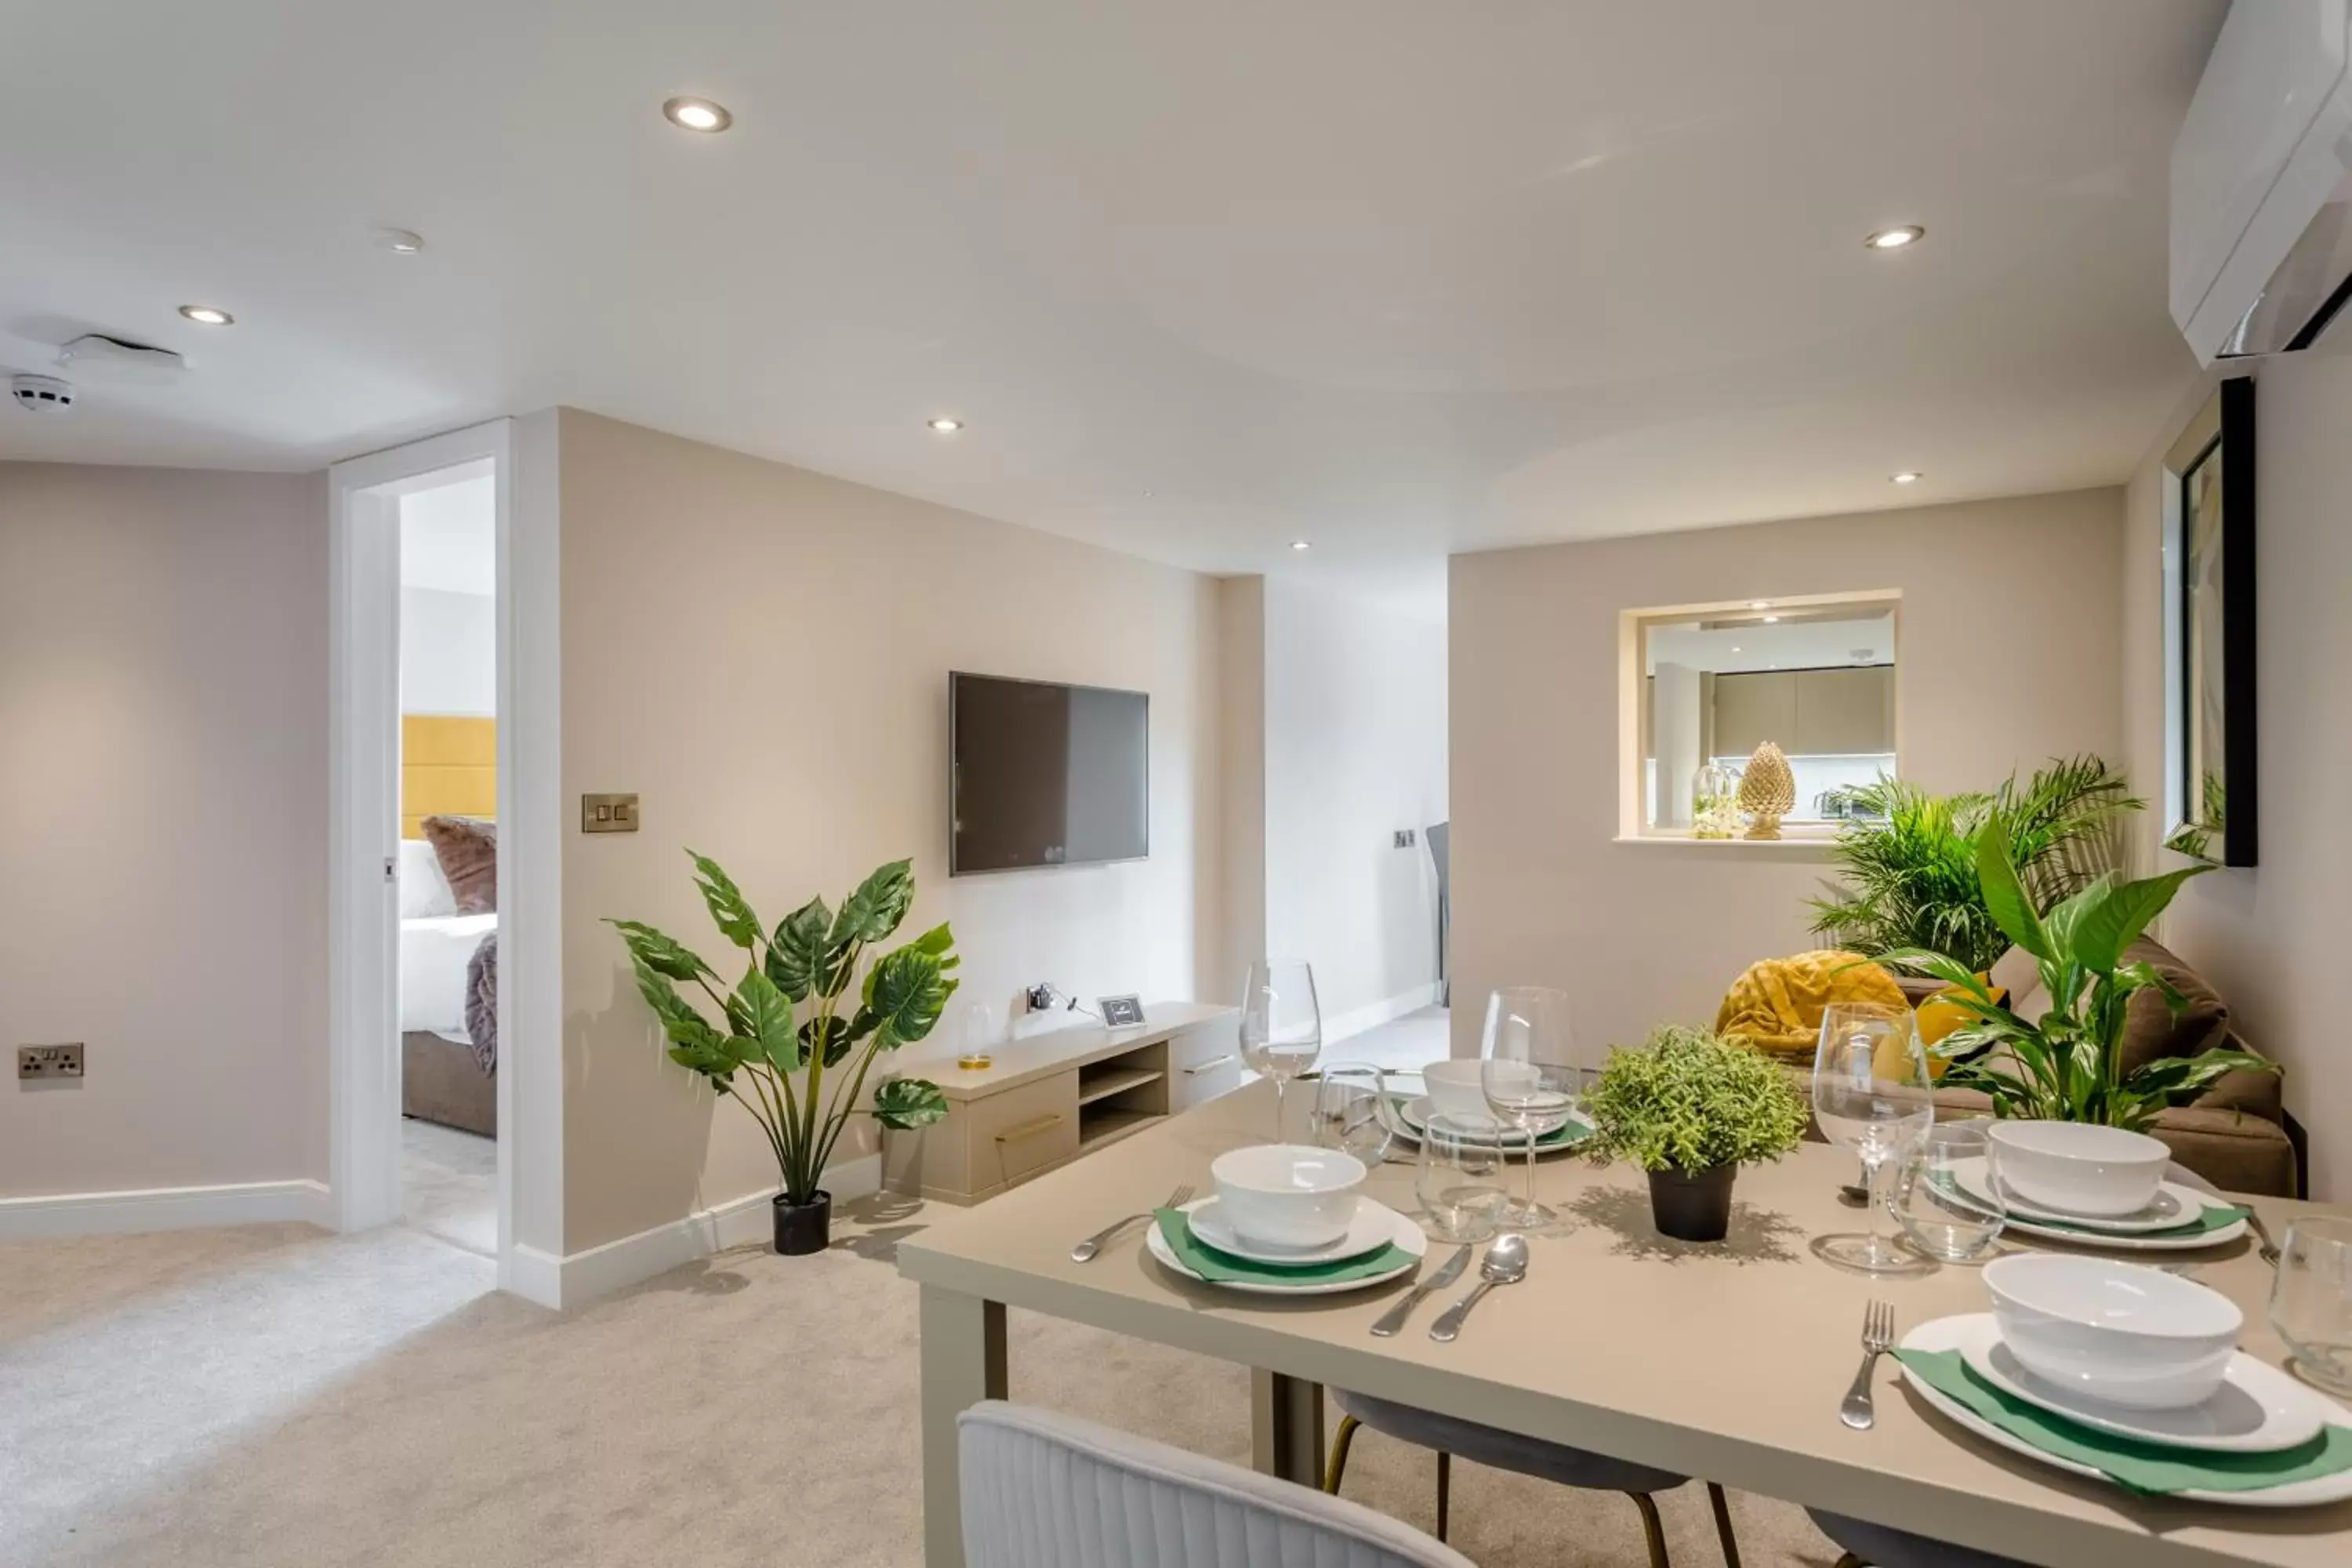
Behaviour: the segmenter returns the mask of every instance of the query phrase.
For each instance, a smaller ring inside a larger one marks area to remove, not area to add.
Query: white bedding
[[[426,1031],[460,1044],[472,1043],[465,1020],[466,983],[468,962],[483,937],[497,928],[496,913],[401,920],[400,939],[400,1030]]]

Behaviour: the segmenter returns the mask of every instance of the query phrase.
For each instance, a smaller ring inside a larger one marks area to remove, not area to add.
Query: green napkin
[[[2226,1228],[2247,1217],[2251,1210],[2243,1206],[2207,1204],[2201,1205],[2199,1218],[2158,1230],[2120,1232],[2096,1226],[2033,1215],[2015,1215],[2009,1216],[2020,1223],[2095,1237],[2113,1238],[2121,1236],[2135,1239],[2169,1239],[2208,1234]],[[1961,1201],[1979,1209],[1983,1206],[1947,1172],[1933,1177],[1938,1188],[1958,1196]]]
[[[2167,1495],[2192,1489],[2219,1492],[2254,1491],[2352,1470],[2352,1429],[2330,1424],[2317,1436],[2295,1447],[2265,1454],[2192,1450],[2099,1432],[2021,1400],[1979,1379],[1958,1351],[1934,1352],[1897,1349],[1892,1352],[1902,1364],[1935,1389],[2001,1430],[2046,1453],[2096,1468],[2123,1489],[2143,1495]]]
[[[1160,1233],[1178,1259],[1205,1280],[1223,1283],[1319,1284],[1347,1282],[1389,1272],[1412,1261],[1412,1255],[1392,1242],[1367,1254],[1329,1262],[1295,1265],[1265,1264],[1216,1250],[1195,1237],[1182,1210],[1160,1209],[1155,1214]]]

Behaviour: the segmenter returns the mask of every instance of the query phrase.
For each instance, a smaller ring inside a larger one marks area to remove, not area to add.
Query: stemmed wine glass
[[[1569,1022],[1567,995],[1561,991],[1541,987],[1503,987],[1490,994],[1482,1036],[1481,1089],[1496,1119],[1517,1135],[1506,1137],[1507,1144],[1525,1142],[1528,1164],[1525,1198],[1510,1204],[1498,1218],[1504,1229],[1537,1229],[1555,1222],[1556,1214],[1535,1199],[1535,1171],[1538,1139],[1567,1125],[1582,1086]]]
[[[1284,1092],[1287,1082],[1306,1072],[1318,1057],[1321,1044],[1321,1018],[1311,966],[1301,960],[1259,960],[1251,964],[1245,982],[1239,1038],[1244,1058],[1253,1069],[1274,1079],[1276,1086],[1276,1143],[1285,1141]]]
[[[1815,1251],[1829,1260],[1866,1273],[1916,1271],[1922,1263],[1882,1236],[1880,1219],[1888,1204],[1885,1172],[1933,1125],[1932,1078],[1910,1008],[1874,1003],[1832,1003],[1824,1010],[1813,1077],[1813,1106],[1823,1135],[1853,1150],[1862,1163],[1869,1191],[1867,1235],[1820,1237]]]

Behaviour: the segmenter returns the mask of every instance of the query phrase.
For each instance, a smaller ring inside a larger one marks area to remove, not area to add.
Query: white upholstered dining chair
[[[1935,1541],[1906,1531],[1816,1510],[1807,1510],[1810,1518],[1843,1552],[1837,1568],[2028,1568],[2025,1563],[1964,1547]]]
[[[1467,1559],[1404,1524],[1343,1500],[1061,1414],[991,1401],[971,1407],[958,1420],[962,1529],[967,1568],[1474,1568]]]

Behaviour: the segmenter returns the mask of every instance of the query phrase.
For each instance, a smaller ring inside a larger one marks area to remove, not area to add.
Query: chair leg
[[[1661,1520],[1654,1500],[1647,1493],[1628,1493],[1641,1512],[1647,1542],[1650,1568],[1671,1568]]]
[[[1869,1568],[1871,1567],[1851,1552],[1847,1552],[1841,1556],[1833,1568]]]
[[[1741,1568],[1740,1558],[1725,1491],[1718,1484],[1709,1481],[1706,1487],[1727,1568]]]
[[[1450,1452],[1439,1451],[1437,1458],[1437,1518],[1436,1539],[1443,1543],[1447,1540],[1450,1511]]]
[[[1335,1496],[1339,1493],[1352,1439],[1360,1423],[1352,1416],[1344,1416],[1336,1430],[1328,1461],[1323,1491]]]

